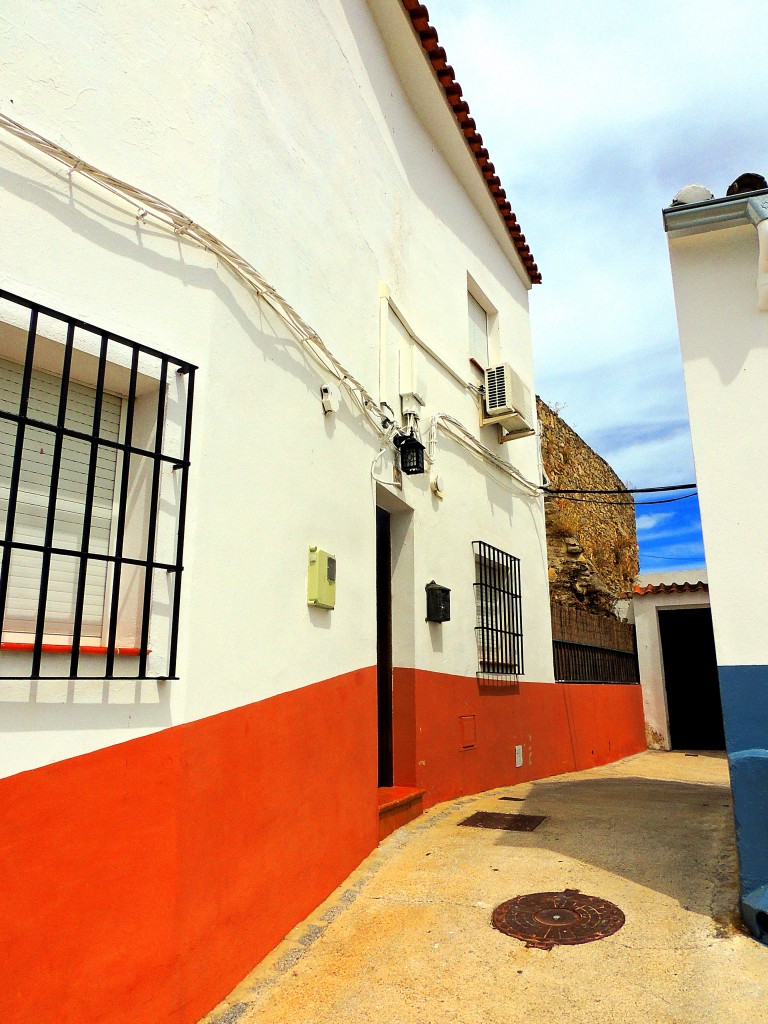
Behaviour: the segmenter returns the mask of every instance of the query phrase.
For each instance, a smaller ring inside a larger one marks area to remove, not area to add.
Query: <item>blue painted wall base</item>
[[[729,758],[737,844],[739,859],[742,915],[752,934],[760,941],[768,944],[768,666],[718,666],[727,749]]]
[[[741,901],[741,911],[743,919],[753,936],[768,946],[768,884],[743,897]]]

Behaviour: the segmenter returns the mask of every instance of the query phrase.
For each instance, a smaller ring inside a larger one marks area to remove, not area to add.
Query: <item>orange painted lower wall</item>
[[[376,669],[368,668],[183,726],[179,726],[0,781],[0,956],[3,966],[0,1013],[3,1024],[194,1024],[373,850],[378,840]],[[522,683],[517,687],[484,687],[473,678],[399,669],[393,674],[395,784],[425,789],[424,807],[463,794],[603,763],[645,749],[640,687]],[[524,767],[515,769],[514,747],[524,748]]]
[[[0,781],[0,956],[4,983],[0,987],[0,1018],[4,1024],[193,1024],[350,873],[377,844],[376,673],[372,667],[241,708]]]
[[[424,806],[499,786],[604,764],[646,749],[641,687],[628,685],[540,683],[523,682],[513,685],[486,685],[473,678],[409,669],[395,669],[393,682],[394,738],[394,784],[425,789]],[[515,768],[515,745],[523,746],[523,767]]]

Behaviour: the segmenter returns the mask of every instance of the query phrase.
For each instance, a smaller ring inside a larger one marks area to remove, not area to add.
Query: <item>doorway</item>
[[[659,610],[658,615],[671,743],[672,749],[693,750],[724,750],[725,746],[721,703],[711,613],[710,608],[689,608],[672,610]]]
[[[390,513],[377,505],[376,510],[376,603],[377,625],[377,681],[378,703],[378,787],[389,787],[393,785],[393,723],[392,700],[392,553]]]

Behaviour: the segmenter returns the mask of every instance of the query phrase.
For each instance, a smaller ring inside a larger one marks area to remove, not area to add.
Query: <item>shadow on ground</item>
[[[677,900],[683,908],[722,921],[730,921],[734,910],[734,881],[737,869],[729,786],[628,776],[613,778],[546,780],[533,783],[523,802],[512,804],[505,802],[498,809],[548,816],[532,834],[500,833],[496,845],[507,848],[545,849],[620,876],[639,885]]]

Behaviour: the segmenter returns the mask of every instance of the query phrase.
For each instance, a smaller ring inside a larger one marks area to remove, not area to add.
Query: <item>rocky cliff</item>
[[[546,498],[545,505],[551,601],[598,612],[612,612],[617,599],[631,590],[639,568],[634,505],[631,494],[596,496],[596,500],[584,501],[581,495]],[[541,431],[542,460],[552,488],[593,490],[625,487],[611,467],[551,408],[537,396],[537,408]]]

